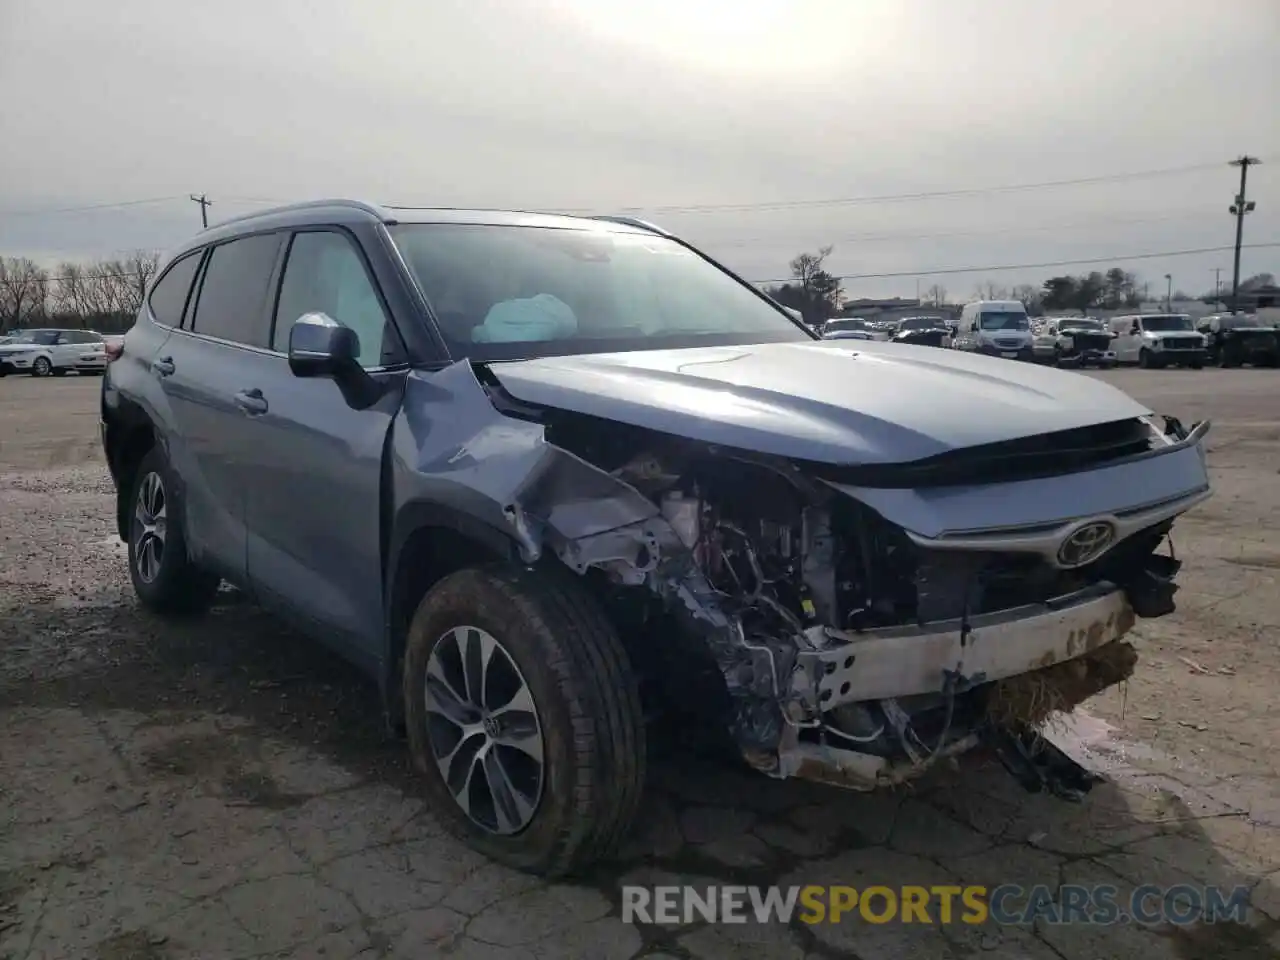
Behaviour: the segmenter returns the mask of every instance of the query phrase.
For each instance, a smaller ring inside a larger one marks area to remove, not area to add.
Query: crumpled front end
[[[485,489],[492,519],[509,524],[530,563],[549,553],[626,608],[639,626],[631,643],[637,660],[659,664],[657,679],[680,691],[691,674],[714,676],[713,695],[676,694],[713,710],[750,764],[773,777],[800,776],[864,790],[903,781],[986,739],[1006,753],[1026,753],[1027,734],[1047,718],[1130,676],[1136,657],[1124,638],[1138,619],[1172,612],[1178,562],[1166,546],[1175,518],[1210,495],[1202,441],[1208,428],[1144,417],[960,450],[915,463],[862,468],[803,463],[710,445],[578,414],[520,405],[494,381],[482,388],[490,402],[491,423],[474,425],[510,456],[504,468],[486,468],[476,441],[416,469],[419,474],[466,467],[468,490]],[[462,390],[468,370],[453,377]]]

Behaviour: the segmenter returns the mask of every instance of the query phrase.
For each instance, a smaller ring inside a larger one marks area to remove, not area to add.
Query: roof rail
[[[647,221],[638,218],[620,215],[596,215],[589,219],[612,222],[637,228],[666,237],[671,236],[667,231]]]
[[[341,198],[333,198],[284,204],[229,218],[210,225],[207,230],[219,229],[224,226],[266,217],[280,213],[327,207],[345,207],[367,213],[379,219],[386,219],[387,211],[382,207],[363,201]]]

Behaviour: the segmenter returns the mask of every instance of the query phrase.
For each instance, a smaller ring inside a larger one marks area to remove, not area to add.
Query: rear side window
[[[267,347],[269,338],[269,318],[266,306],[268,289],[281,243],[281,236],[276,233],[242,238],[218,245],[211,251],[201,284],[192,324],[194,332],[246,345]]]
[[[202,251],[198,251],[184,257],[173,264],[154,286],[148,300],[153,317],[158,322],[167,326],[179,326],[194,277],[199,264]]]

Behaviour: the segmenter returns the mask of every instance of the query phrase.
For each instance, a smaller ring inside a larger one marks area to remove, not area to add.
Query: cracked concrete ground
[[[375,693],[352,669],[228,593],[210,618],[176,628],[143,615],[132,600],[120,546],[112,538],[110,487],[95,444],[97,380],[0,380],[0,957],[172,960],[230,958],[700,958],[1160,958],[1275,958],[1280,948],[1280,766],[1271,750],[1276,724],[1280,486],[1280,403],[1274,371],[1114,372],[1104,376],[1165,413],[1215,419],[1210,458],[1218,496],[1179,524],[1178,548],[1187,562],[1177,615],[1138,626],[1139,673],[1126,689],[1098,697],[1062,740],[1108,778],[1079,806],[1023,793],[991,760],[977,755],[910,790],[864,796],[763,779],[657,741],[643,817],[622,859],[573,884],[550,884],[494,866],[442,834],[418,796],[401,747],[380,736]],[[1190,927],[886,925],[627,925],[619,918],[620,886],[685,882],[705,884],[1110,883],[1124,891],[1142,883],[1245,884],[1253,891],[1248,923]]]

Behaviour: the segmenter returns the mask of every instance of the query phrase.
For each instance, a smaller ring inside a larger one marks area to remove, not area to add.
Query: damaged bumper
[[[1109,584],[1102,584],[1043,605],[1018,608],[972,618],[967,623],[955,620],[914,627],[897,627],[852,634],[824,629],[825,640],[838,644],[816,652],[800,654],[798,660],[803,672],[800,683],[803,693],[816,695],[816,706],[825,711],[847,703],[897,698],[940,691],[953,681],[963,689],[1048,667],[1080,656],[1124,636],[1134,626],[1135,614],[1124,590]]]

